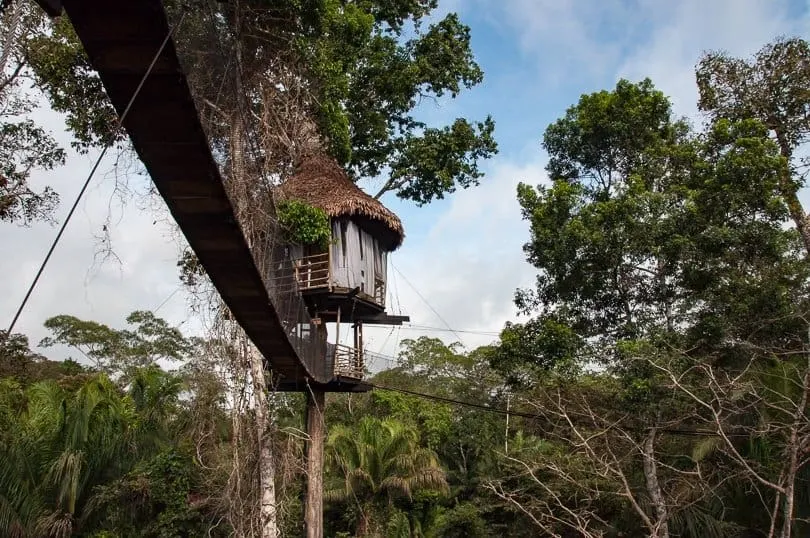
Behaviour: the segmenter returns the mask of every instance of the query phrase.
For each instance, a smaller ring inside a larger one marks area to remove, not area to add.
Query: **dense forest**
[[[810,535],[810,223],[802,204],[810,129],[810,43],[799,38],[779,38],[746,60],[710,51],[698,59],[695,75],[703,123],[698,126],[674,114],[670,99],[649,80],[621,80],[612,88],[582,95],[543,131],[542,149],[548,156],[548,184],[519,186],[516,193],[528,231],[523,253],[538,275],[534,287],[515,290],[514,304],[527,321],[507,324],[493,343],[472,350],[428,336],[402,341],[395,368],[368,373],[373,392],[328,395],[326,403],[325,535],[407,537],[797,537]],[[302,536],[306,476],[304,395],[273,391],[272,382],[256,384],[255,349],[226,314],[211,334],[190,336],[152,312],[139,311],[111,326],[64,313],[43,321],[50,335],[39,343],[13,331],[0,337],[0,535],[14,538],[267,536],[260,512],[263,462],[272,461],[278,535]],[[455,94],[482,81],[470,49],[469,31],[454,14],[421,27],[437,1],[293,2],[284,14],[300,26],[252,20],[295,43],[296,67],[303,58],[312,99],[304,106],[326,149],[358,178],[390,173],[382,190],[422,205],[459,189],[475,187],[482,175],[477,163],[497,152],[491,118],[432,129],[410,115],[422,93]],[[109,130],[109,108],[65,18],[52,22],[9,1],[0,12],[7,35],[0,94],[0,220],[23,223],[49,218],[59,199],[51,188],[36,192],[27,184],[32,169],[59,167],[65,154],[47,132],[25,116],[37,105],[22,88],[32,80],[62,114],[81,151],[123,141],[121,132]],[[203,298],[205,274],[188,251],[178,263],[182,283]],[[277,63],[255,66],[256,79]],[[292,157],[287,153],[275,163],[280,170]]]

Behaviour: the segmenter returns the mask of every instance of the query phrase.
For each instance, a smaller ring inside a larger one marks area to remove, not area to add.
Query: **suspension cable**
[[[113,143],[114,137],[111,137],[110,141],[105,145],[100,153],[58,232],[37,272],[11,322],[5,336],[10,336],[18,320],[37,284],[42,274],[75,211],[90,183],[102,160]],[[183,11],[179,19],[170,29],[135,90],[122,114],[117,120],[113,132],[117,132],[122,126],[124,120],[130,111],[133,104],[167,44],[184,20],[187,11]]]

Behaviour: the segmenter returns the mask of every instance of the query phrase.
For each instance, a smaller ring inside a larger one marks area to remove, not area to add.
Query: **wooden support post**
[[[323,472],[325,429],[324,418],[325,392],[315,389],[311,389],[307,394],[306,421],[308,440],[306,444],[307,474],[307,482],[305,508],[305,525],[307,538],[323,538]]]
[[[333,284],[332,261],[332,248],[330,245],[327,249],[327,273],[328,287],[330,294],[333,289]]]
[[[361,374],[364,372],[364,368],[363,331],[363,324],[361,320],[357,322],[358,327],[357,348],[358,366],[358,370]]]
[[[341,308],[339,307],[337,308],[336,323],[336,337],[335,344],[338,345],[340,344],[340,330],[341,312]]]

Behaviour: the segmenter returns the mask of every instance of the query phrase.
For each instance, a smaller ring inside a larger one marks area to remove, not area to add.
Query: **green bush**
[[[304,245],[317,245],[323,248],[328,247],[331,236],[330,218],[323,209],[317,208],[299,200],[291,199],[280,202],[277,207],[277,214],[279,222],[285,230],[285,239],[293,243]]]

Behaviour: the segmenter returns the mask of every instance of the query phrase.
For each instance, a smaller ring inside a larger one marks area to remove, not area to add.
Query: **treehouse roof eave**
[[[282,196],[303,201],[310,205],[322,209],[332,218],[348,217],[360,221],[390,251],[396,250],[402,243],[405,235],[401,220],[380,202],[366,193],[353,182],[345,171],[333,158],[323,155],[305,158],[296,168],[294,174],[279,187]]]

